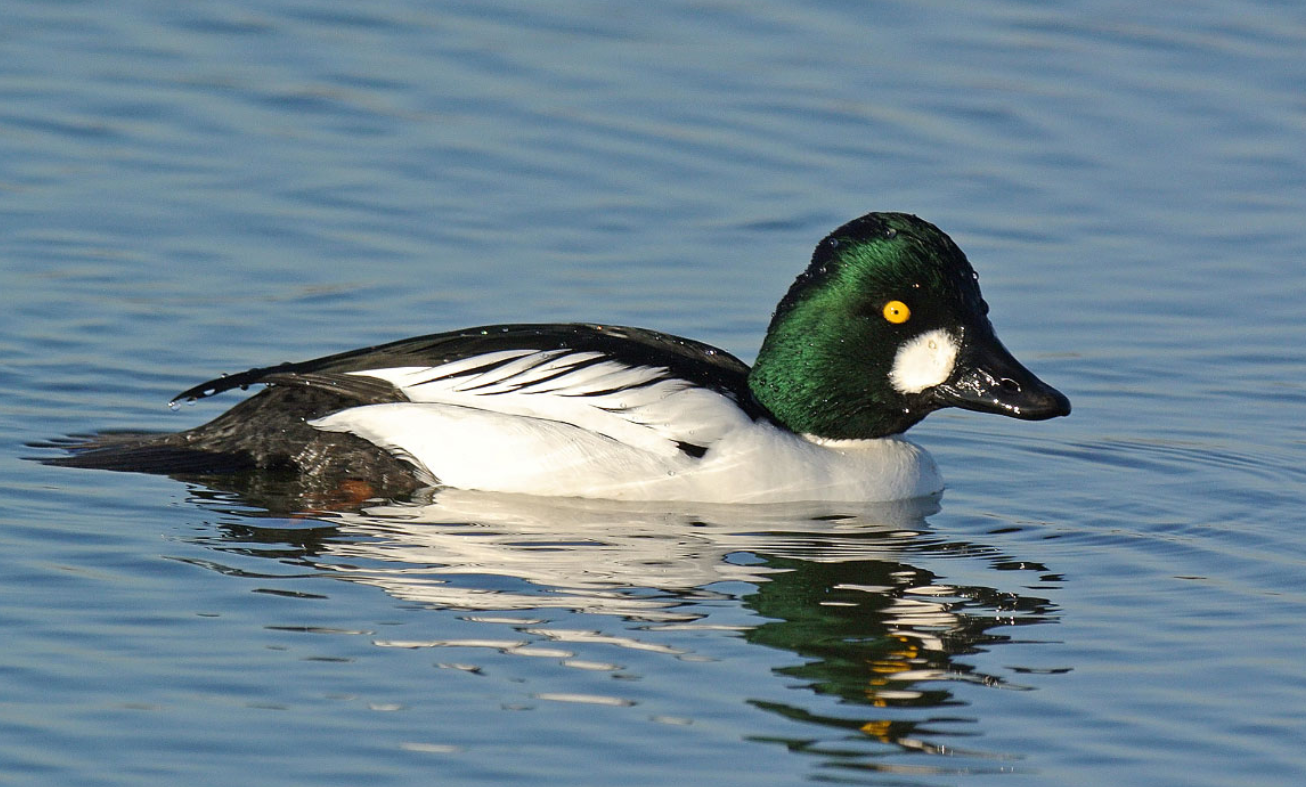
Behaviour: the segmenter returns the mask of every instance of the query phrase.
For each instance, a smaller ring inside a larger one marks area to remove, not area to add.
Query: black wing
[[[192,401],[237,388],[244,389],[256,384],[293,385],[322,388],[369,403],[406,401],[407,397],[387,381],[350,373],[401,367],[432,367],[507,350],[516,350],[600,353],[606,358],[631,367],[664,368],[668,377],[679,378],[730,397],[755,418],[765,414],[753,401],[747,385],[748,366],[731,354],[701,342],[638,328],[585,324],[518,324],[489,326],[411,338],[306,361],[259,368],[211,380],[179,393],[173,401]]]

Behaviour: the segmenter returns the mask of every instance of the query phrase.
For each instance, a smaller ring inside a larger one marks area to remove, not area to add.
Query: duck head
[[[901,433],[935,410],[952,406],[1035,421],[1070,414],[1070,400],[1022,366],[996,337],[973,267],[955,243],[934,225],[910,214],[873,212],[837,228],[817,246],[809,267],[799,276],[777,308],[748,381],[754,397],[780,423],[796,432],[826,439],[869,439]]]

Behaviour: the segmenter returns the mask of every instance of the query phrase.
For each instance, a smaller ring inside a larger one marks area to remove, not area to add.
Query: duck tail
[[[253,469],[254,461],[248,454],[216,452],[187,447],[179,434],[124,432],[75,437],[42,443],[29,443],[27,447],[65,450],[67,455],[52,457],[28,457],[45,465],[165,475],[184,474],[227,474]]]

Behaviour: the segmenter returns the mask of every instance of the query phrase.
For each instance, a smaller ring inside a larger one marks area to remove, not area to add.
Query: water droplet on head
[[[884,233],[884,237],[890,239],[895,238],[898,233],[897,229],[891,228],[887,228]]]

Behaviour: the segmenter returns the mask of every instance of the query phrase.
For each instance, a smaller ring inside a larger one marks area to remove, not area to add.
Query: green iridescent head
[[[1069,413],[1069,401],[1021,366],[996,339],[973,267],[955,243],[933,224],[906,213],[871,213],[837,228],[818,245],[808,268],[796,280],[776,310],[748,382],[754,396],[779,423],[797,432],[827,439],[866,439],[901,433],[939,407],[957,406],[1035,420]]]

